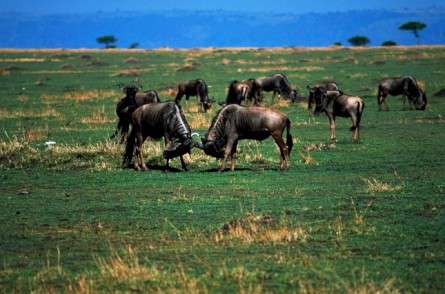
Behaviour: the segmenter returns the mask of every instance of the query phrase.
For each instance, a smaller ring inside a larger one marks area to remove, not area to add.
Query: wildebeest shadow
[[[249,171],[253,172],[264,171],[282,171],[278,168],[274,167],[261,168],[257,168],[253,167],[254,168],[235,168],[233,172],[240,171]],[[216,173],[220,172],[219,169],[220,168],[212,168],[204,170],[200,171],[203,173]],[[223,172],[231,172],[230,168],[225,168]]]
[[[148,168],[147,172],[151,171],[155,171],[174,172],[183,172],[184,170],[177,168],[171,166],[167,168],[165,165],[161,165],[153,164],[146,163],[147,168]],[[129,169],[134,169],[134,165],[133,164],[127,167]],[[141,170],[142,172],[144,171],[142,170]]]

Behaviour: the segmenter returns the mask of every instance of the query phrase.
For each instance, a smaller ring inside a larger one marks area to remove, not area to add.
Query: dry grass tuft
[[[123,62],[131,64],[135,63],[139,63],[140,61],[139,59],[132,57],[130,57],[123,60],[125,61]]]
[[[290,227],[286,225],[273,225],[274,219],[268,215],[260,215],[248,214],[242,218],[231,221],[225,225],[213,235],[214,242],[219,242],[235,240],[245,243],[278,243],[301,242],[305,242],[309,236],[308,232],[303,227]]]
[[[402,190],[404,188],[400,185],[391,185],[391,184],[379,181],[378,180],[373,178],[369,179],[364,178],[362,179],[367,185],[367,192],[373,193],[388,192],[397,192]]]
[[[227,65],[231,64],[231,60],[227,59],[228,58],[223,58],[221,62],[221,64],[226,65]]]
[[[176,97],[177,93],[177,87],[172,86],[168,86],[166,87],[160,91],[160,94],[161,96]]]
[[[121,70],[111,75],[111,77],[139,77],[141,74],[141,70],[139,69],[134,68],[132,69],[127,69]]]
[[[15,98],[20,102],[27,102],[29,100],[29,96],[25,95],[19,95]]]
[[[24,134],[24,140],[27,140],[25,141],[30,142],[40,140],[47,137],[49,132],[48,126],[45,127],[47,128],[26,128]]]
[[[118,93],[114,90],[106,90],[99,89],[95,90],[86,90],[72,91],[64,93],[63,96],[55,95],[44,94],[41,96],[42,100],[47,101],[56,101],[62,99],[67,100],[84,101],[94,99],[113,97],[117,95]]]
[[[198,66],[198,64],[193,62],[194,63],[186,63],[182,65],[178,68],[177,69],[178,72],[184,72],[196,70]]]
[[[33,110],[11,111],[4,109],[0,108],[0,116],[4,118],[40,118],[57,117],[61,117],[62,115],[61,113],[57,111],[53,108],[48,107],[43,110],[39,111]]]
[[[211,116],[209,114],[203,113],[194,113],[191,117],[186,119],[189,123],[191,129],[205,129],[209,127],[210,125],[211,120]]]
[[[288,108],[291,102],[290,101],[290,100],[278,98],[272,106],[274,108],[280,109],[284,108]]]
[[[146,281],[161,280],[161,272],[154,267],[149,267],[141,265],[138,257],[136,253],[129,246],[126,256],[123,257],[116,252],[113,252],[110,258],[105,259],[101,258],[98,259],[97,262],[98,267],[102,276],[107,279],[111,279],[119,283],[131,283],[135,281]]]
[[[303,153],[305,152],[300,151],[299,153],[303,163],[307,165],[316,164],[317,162],[315,158],[313,158],[309,152]]]
[[[115,121],[114,117],[113,119],[108,117],[107,116],[105,113],[105,108],[103,105],[101,108],[95,111],[90,115],[86,117],[81,118],[80,120],[82,123],[89,124],[95,124],[93,125],[102,124],[106,124],[114,122]]]

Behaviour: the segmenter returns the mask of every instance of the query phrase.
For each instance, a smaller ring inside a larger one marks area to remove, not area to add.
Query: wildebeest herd
[[[123,161],[124,166],[131,166],[133,157],[137,157],[133,165],[136,170],[148,170],[142,155],[142,145],[146,139],[164,139],[166,145],[163,154],[168,169],[170,159],[180,157],[182,168],[187,170],[183,156],[195,147],[201,149],[208,155],[222,160],[219,170],[223,171],[229,158],[231,162],[231,171],[236,167],[234,158],[239,140],[248,139],[261,141],[271,136],[280,149],[280,169],[287,169],[289,165],[289,158],[292,148],[291,122],[287,115],[276,110],[259,106],[263,100],[263,92],[273,92],[273,99],[277,94],[293,102],[298,98],[298,91],[293,89],[286,75],[279,73],[271,76],[230,82],[225,102],[220,103],[221,107],[213,119],[205,136],[198,143],[192,140],[193,135],[180,105],[181,99],[185,94],[187,100],[192,96],[196,96],[201,110],[207,113],[214,101],[210,99],[206,82],[201,79],[192,80],[178,84],[177,94],[174,101],[161,102],[157,91],[153,90],[139,92],[137,86],[126,86],[122,89],[126,95],[117,102],[116,111],[118,118],[117,128],[112,137],[120,136],[121,143],[126,143]],[[308,92],[307,105],[310,115],[324,113],[328,116],[330,127],[330,140],[335,141],[336,116],[349,118],[352,122],[352,142],[359,142],[360,124],[365,105],[361,97],[346,94],[341,90],[336,82],[327,82],[307,87]],[[387,78],[381,81],[378,86],[377,102],[380,111],[383,104],[387,107],[385,99],[388,95],[394,96],[403,95],[416,110],[425,110],[427,103],[426,95],[413,76],[405,76],[397,78]],[[286,130],[286,140],[282,138]]]

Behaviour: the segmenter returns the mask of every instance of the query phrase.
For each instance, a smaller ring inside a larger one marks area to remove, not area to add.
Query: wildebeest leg
[[[184,171],[188,171],[187,167],[182,155],[180,156],[181,164],[181,165]]]
[[[387,110],[389,109],[386,102],[386,98],[388,94],[388,93],[384,92],[386,91],[380,87],[379,86],[377,98],[379,110],[380,112],[382,109],[382,104],[385,104],[386,111]]]
[[[167,147],[170,141],[168,137],[168,134],[164,134],[164,145],[165,147],[163,148]],[[164,168],[164,171],[169,171],[170,167],[169,166],[169,160],[171,159],[166,159],[166,164]]]
[[[288,167],[288,148],[284,140],[283,141],[282,134],[283,130],[281,130],[273,133],[272,132],[272,136],[278,146],[280,150],[281,159],[280,162],[280,169],[287,169]]]
[[[138,143],[138,147],[137,149],[139,153],[139,157],[142,170],[148,170],[148,169],[145,163],[142,152],[142,147],[144,140],[144,139],[141,134],[140,137],[140,139],[138,135],[137,137]]]
[[[231,157],[233,156],[232,152],[234,145],[237,140],[237,138],[235,137],[230,137],[228,140],[225,148],[224,157],[222,160],[221,165],[219,171],[224,171],[226,162],[228,157],[231,156]]]
[[[335,116],[333,115],[328,115],[330,127],[330,140],[331,142],[335,142],[336,138],[336,127]]]
[[[355,113],[351,113],[351,117],[352,125],[351,129],[352,133],[352,142],[358,142],[358,122],[357,115]]]
[[[231,157],[231,171],[234,171],[235,167],[235,162],[236,164],[235,160],[236,162],[234,155],[236,152],[238,141],[235,141],[233,145],[230,157]]]

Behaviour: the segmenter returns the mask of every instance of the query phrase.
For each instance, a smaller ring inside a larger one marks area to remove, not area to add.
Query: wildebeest
[[[316,91],[339,91],[339,88],[336,82],[323,82],[325,83],[320,83],[315,85],[311,87],[312,86],[307,85],[307,88],[309,92],[308,101],[308,110],[311,114],[312,108],[312,106],[315,102],[315,96],[314,96]]]
[[[385,100],[388,95],[394,96],[403,95],[405,104],[405,97],[407,97],[411,106],[413,103],[417,110],[425,110],[427,103],[427,99],[426,95],[419,85],[414,77],[410,76],[405,76],[398,78],[388,78],[384,79],[379,83],[378,88],[377,103],[378,101],[379,110],[382,110],[382,104],[385,104],[387,110],[388,107]]]
[[[337,116],[344,117],[350,117],[352,121],[351,131],[353,132],[352,136],[352,140],[358,142],[359,140],[359,133],[360,123],[365,105],[363,99],[359,97],[346,95],[340,91],[328,91],[324,89],[319,89],[315,91],[314,96],[316,105],[315,107],[314,114],[318,114],[321,112],[325,112],[329,119],[330,129],[330,140],[335,142],[336,136],[335,132],[336,126],[335,120]]]
[[[146,138],[159,139],[163,137],[166,145],[163,156],[166,160],[166,168],[169,168],[169,159],[180,156],[182,168],[188,170],[182,156],[186,153],[190,153],[193,145],[190,128],[179,105],[172,101],[145,105],[138,108],[133,112],[131,121],[132,127],[130,134],[128,138],[125,152],[123,160],[123,164],[130,165],[134,152],[137,156],[133,167],[137,170],[142,169],[147,170],[142,154],[142,146]]]
[[[258,92],[257,96],[261,97],[263,91],[268,92],[273,92],[273,97],[274,99],[277,93],[285,98],[289,99],[293,102],[296,100],[298,95],[296,90],[293,90],[290,84],[286,75],[281,73],[279,74],[275,74],[271,76],[266,77],[255,78],[256,88]]]
[[[187,101],[190,96],[196,96],[198,99],[198,101],[202,108],[205,113],[212,107],[212,102],[208,95],[208,87],[204,80],[200,79],[190,80],[186,82],[178,84],[178,91],[175,100],[177,104],[180,104],[181,99],[185,95]]]
[[[253,101],[255,105],[259,103],[258,99],[257,94],[256,84],[254,79],[249,79],[247,80],[243,80],[241,81],[235,80],[230,83],[228,88],[228,92],[226,100],[226,104],[236,104],[240,105],[244,101]]]
[[[127,86],[123,88],[125,96],[120,99],[116,106],[116,113],[118,117],[118,122],[115,133],[110,137],[112,138],[116,137],[120,132],[121,136],[120,142],[123,143],[127,137],[132,114],[135,109],[140,106],[145,104],[152,103],[159,103],[160,99],[157,91],[153,90],[146,91],[137,93],[139,89],[135,86]]]
[[[292,137],[290,132],[291,122],[288,117],[284,114],[275,110],[261,107],[245,107],[234,104],[230,104],[222,108],[213,119],[210,127],[204,138],[195,146],[203,150],[206,154],[214,157],[223,159],[220,167],[220,171],[224,170],[226,161],[230,156],[231,162],[231,169],[233,172],[235,165],[234,155],[236,152],[238,141],[244,139],[250,139],[262,141],[270,136],[272,136],[279,148],[281,156],[280,167],[282,169],[288,168],[288,163],[289,157],[293,144]],[[286,128],[286,142],[283,140],[282,135]]]

